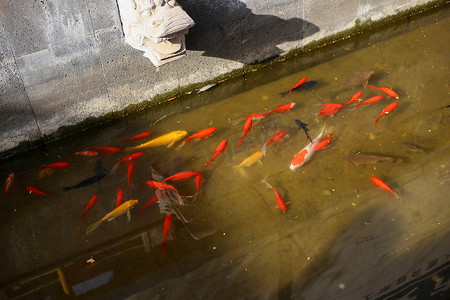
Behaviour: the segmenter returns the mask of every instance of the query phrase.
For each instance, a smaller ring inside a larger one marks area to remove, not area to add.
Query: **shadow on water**
[[[308,21],[297,18],[293,18],[286,20],[275,16],[254,14],[245,3],[239,0],[217,1],[206,1],[180,0],[180,4],[198,25],[191,28],[186,38],[187,50],[193,50],[204,51],[203,55],[237,61],[249,64],[265,60],[284,52],[276,46],[288,41],[297,41],[312,35],[320,30],[317,26]]]

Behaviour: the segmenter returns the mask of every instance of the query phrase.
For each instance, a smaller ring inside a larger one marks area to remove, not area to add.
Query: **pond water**
[[[7,193],[1,191],[1,215],[2,267],[0,273],[2,299],[56,299],[66,296],[90,299],[243,299],[365,299],[410,297],[444,299],[449,296],[450,256],[449,208],[450,176],[449,40],[444,29],[450,27],[450,19],[447,9],[409,19],[376,32],[279,63],[270,64],[261,70],[244,74],[199,94],[193,93],[164,105],[41,147],[2,162],[0,174],[3,181],[14,172],[14,180]],[[365,71],[374,71],[367,84],[378,87],[388,87],[398,93],[399,98],[385,96],[378,102],[356,108],[353,104],[341,109],[333,116],[317,116],[324,103],[345,103],[359,90],[363,100],[381,94],[380,90],[365,87],[359,82],[355,88],[336,90],[354,75]],[[333,133],[331,141],[325,149],[315,151],[309,162],[292,171],[289,166],[295,155],[310,143],[295,122],[296,118],[307,124],[313,140],[324,129],[324,138]],[[130,220],[125,213],[111,222],[105,221],[88,236],[86,229],[115,208],[119,188],[124,192],[124,201],[137,198],[138,202],[130,211]],[[197,194],[194,176],[183,181],[168,181],[178,192],[155,190],[144,182],[157,181],[181,171],[200,171],[203,177]],[[171,147],[162,146],[124,151],[125,147],[133,147],[178,129],[188,133]],[[247,115],[266,112],[286,103],[296,103],[291,110],[256,120],[238,148]],[[267,146],[266,155],[250,166],[236,167],[280,131],[286,131],[285,139]],[[346,157],[358,152],[394,158],[367,164],[350,164]],[[100,150],[96,156],[72,155],[94,146],[120,147],[121,152],[109,154]],[[305,91],[294,91],[283,97],[279,93],[291,89],[303,76],[318,83]],[[210,138],[189,141],[179,148],[182,140],[199,131],[211,127],[218,128]],[[128,161],[115,167],[122,158],[137,152],[144,153],[133,161],[134,169],[127,183]],[[170,212],[174,215],[166,237],[166,252],[161,251],[165,219]],[[204,166],[224,138],[229,146],[208,166]],[[263,183],[264,178],[286,202],[286,212],[280,209],[274,192]],[[372,176],[382,179],[399,197],[374,185]],[[384,108],[396,101],[399,107],[374,123]],[[68,167],[43,171],[41,167],[58,162],[69,162]],[[149,137],[124,143],[130,136],[149,131]],[[99,198],[83,219],[81,215],[94,195]],[[156,193],[160,203],[141,209]],[[47,197],[26,190],[31,186],[51,195]],[[63,191],[86,180],[86,186]]]

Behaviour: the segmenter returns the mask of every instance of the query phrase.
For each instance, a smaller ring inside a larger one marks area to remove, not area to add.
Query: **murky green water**
[[[450,25],[446,10],[387,29],[385,34],[393,37],[385,40],[383,32],[346,42],[337,48],[270,66],[259,72],[250,73],[197,95],[191,94],[164,107],[119,121],[52,144],[2,163],[0,174],[5,179],[13,171],[16,178],[9,191],[12,198],[1,192],[2,218],[1,234],[3,264],[0,273],[3,298],[57,299],[64,296],[63,281],[69,294],[80,298],[182,299],[260,298],[273,299],[374,299],[409,295],[443,297],[448,296],[450,246],[448,197],[450,180],[449,85],[449,42],[444,29]],[[109,173],[115,164],[130,153],[102,154],[92,157],[70,155],[93,146],[112,146],[124,148],[123,140],[141,132],[152,131],[147,139],[128,143],[131,147],[174,130],[186,130],[189,135],[212,126],[217,127],[216,133],[208,139],[188,142],[179,150],[163,147],[144,149],[144,155],[136,160],[130,188],[127,183],[127,164],[121,165],[115,174]],[[171,203],[179,218],[174,217],[165,254],[160,252],[165,214],[160,212],[164,202],[148,208],[138,218],[137,211],[155,194],[144,182],[152,179],[152,168],[166,177],[180,171],[201,171],[204,179],[197,195],[193,178],[173,183],[183,197],[184,205]],[[399,99],[384,99],[377,103],[357,108],[347,107],[333,117],[316,117],[322,103],[345,103],[356,91],[361,90],[363,99],[378,95],[378,91],[362,87],[338,93],[335,99],[329,94],[355,74],[366,70],[375,71],[368,84],[391,88],[399,94]],[[327,149],[317,151],[309,162],[292,172],[289,168],[293,156],[309,143],[294,122],[295,118],[307,123],[313,138],[324,128],[335,133]],[[84,235],[87,227],[114,209],[119,188],[124,190],[125,200],[138,199],[139,203],[131,212],[131,221],[124,215],[102,225],[89,236]],[[288,132],[287,141],[269,146],[263,162],[237,170],[233,168],[255,152],[280,129]],[[290,101],[297,104],[291,111],[272,115],[255,123],[238,150],[246,115],[265,112]],[[381,162],[365,165],[352,165],[342,158],[358,151],[397,158],[399,163]],[[61,188],[74,185],[95,175],[94,167],[99,158],[107,171],[99,183],[64,192]],[[319,82],[313,89],[281,97],[279,93],[289,89],[303,76]],[[38,180],[41,166],[60,161],[69,161],[72,165]],[[280,212],[274,193],[261,182],[264,177],[287,201],[287,212]],[[228,139],[228,149],[217,157],[211,166],[203,167],[223,139]],[[370,176],[380,177],[398,194],[399,198],[374,186]],[[393,101],[400,103],[395,111],[381,118],[376,128],[374,122],[384,108]],[[99,198],[84,220],[80,217],[89,201],[96,193]],[[26,193],[25,186],[37,187],[52,196],[47,197]],[[66,278],[58,277],[57,267]]]

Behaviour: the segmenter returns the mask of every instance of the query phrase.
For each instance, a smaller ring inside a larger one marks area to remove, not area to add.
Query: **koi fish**
[[[368,84],[368,80],[369,80],[374,71],[365,71],[355,75],[344,83],[344,84],[334,91],[334,93],[344,89],[353,89],[363,84]]]
[[[319,111],[318,116],[332,116],[332,117],[344,106],[339,104],[338,106],[332,107],[326,107],[320,110],[320,113]]]
[[[161,136],[142,144],[135,147],[129,147],[124,149],[124,151],[129,152],[145,148],[156,147],[164,145],[167,145],[167,148],[171,147],[174,143],[183,138],[187,133],[186,131],[173,131],[171,132]]]
[[[195,179],[196,185],[196,189],[197,193],[198,193],[200,185],[202,181],[203,177],[202,173],[199,171],[198,171]]]
[[[93,146],[88,148],[92,150],[97,150],[105,152],[109,154],[120,152],[122,151],[121,149],[116,147],[100,146]]]
[[[83,219],[84,219],[88,211],[93,207],[97,200],[98,196],[96,193],[90,200],[87,205],[81,217]]]
[[[205,166],[207,166],[211,164],[215,158],[227,148],[227,140],[225,139],[223,140],[222,140],[216,148],[211,159],[205,163]]]
[[[371,176],[371,179],[374,184],[378,187],[384,190],[391,192],[395,197],[396,198],[398,198],[398,195],[384,182],[380,179],[374,176]]]
[[[66,279],[64,274],[61,268],[59,267],[56,268],[56,269],[61,286],[65,294],[69,295],[70,294],[72,290]]]
[[[73,189],[77,189],[83,187],[88,186],[95,183],[95,182],[99,182],[102,178],[106,176],[104,173],[100,173],[95,175],[94,176],[82,181],[79,183],[75,185],[61,188],[63,191],[68,191]]]
[[[132,162],[130,162],[129,166],[128,164],[127,173],[127,181],[128,185],[132,191],[132,187],[130,182],[131,176],[133,172],[134,168],[134,163]]]
[[[290,111],[296,104],[297,103],[291,102],[293,103],[289,103],[281,105],[272,110],[267,113],[267,115],[274,113],[281,113]]]
[[[247,119],[244,125],[244,130],[241,138],[238,143],[237,148],[239,148],[243,140],[243,139],[247,133],[251,130],[252,126],[252,118],[247,118]]]
[[[389,113],[394,111],[398,105],[398,102],[394,102],[388,105],[388,106],[384,108],[382,112],[376,120],[375,123],[375,127],[377,127],[378,122],[381,117],[385,115],[389,114]]]
[[[251,166],[262,159],[264,155],[261,151],[257,151],[249,157],[247,158],[238,165],[233,167],[233,168],[238,169],[242,167],[249,167]]]
[[[272,189],[275,193],[278,205],[280,209],[284,212],[286,211],[286,205],[282,198],[274,187],[267,182],[265,178],[260,182],[266,184],[267,188],[268,188]]]
[[[290,90],[280,93],[283,97],[284,96],[291,93],[293,90],[299,87],[306,82],[307,78],[308,77],[304,77],[302,78],[298,81],[296,85],[294,85]]]
[[[103,217],[103,218],[89,226],[86,231],[86,236],[90,235],[100,224],[102,224],[105,220],[110,221],[127,212],[132,208],[138,203],[138,200],[136,200],[132,199],[125,202]]]
[[[123,143],[127,143],[133,140],[146,138],[147,137],[152,133],[150,132],[144,132],[139,134],[138,134],[134,136],[123,141]]]
[[[309,139],[311,143],[312,141],[312,140],[309,134],[309,129],[307,128],[308,124],[302,122],[301,120],[295,119],[295,123],[300,127],[298,128],[304,130],[305,133],[307,138],[308,139]]]
[[[274,142],[277,142],[278,146],[280,144],[279,141],[280,139],[284,141],[284,136],[285,136],[287,132],[285,131],[278,131],[275,135],[270,138],[265,144],[263,144],[261,151],[265,157],[266,153],[266,147],[270,145]]]
[[[206,139],[212,135],[217,129],[216,127],[212,127],[205,129],[198,132],[190,136],[183,141],[177,148],[178,149],[179,149],[184,146],[185,143],[191,140],[195,140]]]
[[[154,181],[150,180],[152,181],[146,181],[145,183],[152,188],[157,189],[171,189],[175,191],[178,196],[179,194],[176,188],[168,184],[162,182]]]
[[[31,194],[33,193],[39,195],[47,197],[50,197],[50,195],[45,193],[42,191],[34,187],[28,186],[26,186],[25,189]]]
[[[44,168],[46,169],[42,169],[39,171],[37,179],[40,180],[45,177],[48,176],[52,175],[55,171],[57,169],[49,168]]]
[[[270,113],[257,113],[249,115],[245,118],[247,119],[250,118],[253,120],[251,121],[259,120],[263,118],[268,117],[266,116]]]
[[[71,165],[70,163],[66,162],[57,162],[59,163],[55,163],[45,166],[41,167],[41,169],[49,168],[60,169],[66,168],[66,167]]]
[[[357,108],[362,105],[365,104],[372,104],[376,103],[382,99],[384,97],[380,95],[379,96],[375,96],[367,99],[362,102],[357,104],[356,106]]]
[[[162,252],[160,253],[165,253],[167,249],[167,240],[172,222],[172,214],[166,216],[164,221],[163,228],[163,239],[160,250]]]
[[[334,103],[324,103],[326,104],[321,104],[319,105],[324,106],[330,108],[339,108],[339,109],[343,107],[343,105],[342,104]]]
[[[316,144],[313,148],[314,152],[315,151],[323,149],[328,146],[328,145],[331,141],[333,134],[334,133],[330,133],[328,137],[329,138],[324,139],[320,142]]]
[[[114,174],[119,166],[120,165],[126,162],[130,162],[134,161],[138,158],[142,156],[145,153],[141,152],[136,152],[122,159],[111,169],[110,174]]]
[[[152,206],[156,203],[157,203],[158,199],[158,195],[155,194],[154,196],[150,198],[148,202],[146,202],[144,206],[140,208],[138,212],[138,216],[140,216],[147,207],[151,207]]]
[[[388,95],[388,100],[391,97],[395,97],[397,99],[399,98],[398,94],[394,91],[386,87],[377,87],[365,84],[362,84],[366,87],[375,90],[381,90],[381,92]]]
[[[182,171],[184,172],[179,172],[168,177],[163,180],[162,182],[171,181],[182,181],[187,179],[198,174],[198,171]]]
[[[291,170],[294,170],[300,167],[305,163],[310,160],[315,151],[314,152],[314,147],[318,144],[321,139],[323,135],[324,129],[322,131],[315,139],[299,152],[296,154],[291,162],[290,167]]]
[[[364,164],[374,164],[378,162],[379,161],[388,161],[392,163],[396,163],[396,159],[392,157],[382,156],[380,156],[372,154],[366,153],[359,152],[355,153],[349,154],[344,157],[344,159],[351,163],[355,165]]]
[[[343,107],[350,105],[351,103],[357,101],[361,99],[360,96],[361,98],[362,93],[363,92],[359,91],[353,95]]]
[[[14,173],[10,173],[6,181],[5,186],[5,191],[8,197],[11,198],[11,196],[9,192],[9,190],[14,180],[15,176],[15,174]]]
[[[94,151],[78,151],[80,152],[76,152],[72,155],[76,155],[91,156],[95,156],[99,154],[98,152]]]
[[[115,208],[119,207],[122,203],[124,198],[123,190],[120,188],[118,191],[117,195],[116,200]]]

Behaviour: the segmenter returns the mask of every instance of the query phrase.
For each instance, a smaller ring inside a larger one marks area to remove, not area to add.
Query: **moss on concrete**
[[[352,28],[310,43],[303,47],[291,50],[285,55],[271,57],[261,62],[249,65],[245,65],[241,68],[219,76],[205,82],[192,84],[161,94],[137,104],[131,104],[122,110],[105,114],[99,117],[90,117],[75,125],[61,127],[54,133],[50,135],[44,135],[41,139],[33,141],[24,141],[14,148],[0,153],[0,159],[8,158],[16,154],[24,152],[50,142],[85,131],[93,127],[108,123],[126,116],[162,105],[197,91],[202,87],[209,84],[224,82],[247,73],[254,72],[271,65],[280,63],[298,56],[308,54],[321,48],[334,46],[338,47],[340,42],[348,40],[357,36],[381,31],[390,26],[399,22],[407,22],[411,17],[441,8],[449,5],[446,0],[438,0],[403,11],[396,14],[376,21],[368,20],[363,23],[358,19],[355,20],[355,26]]]

